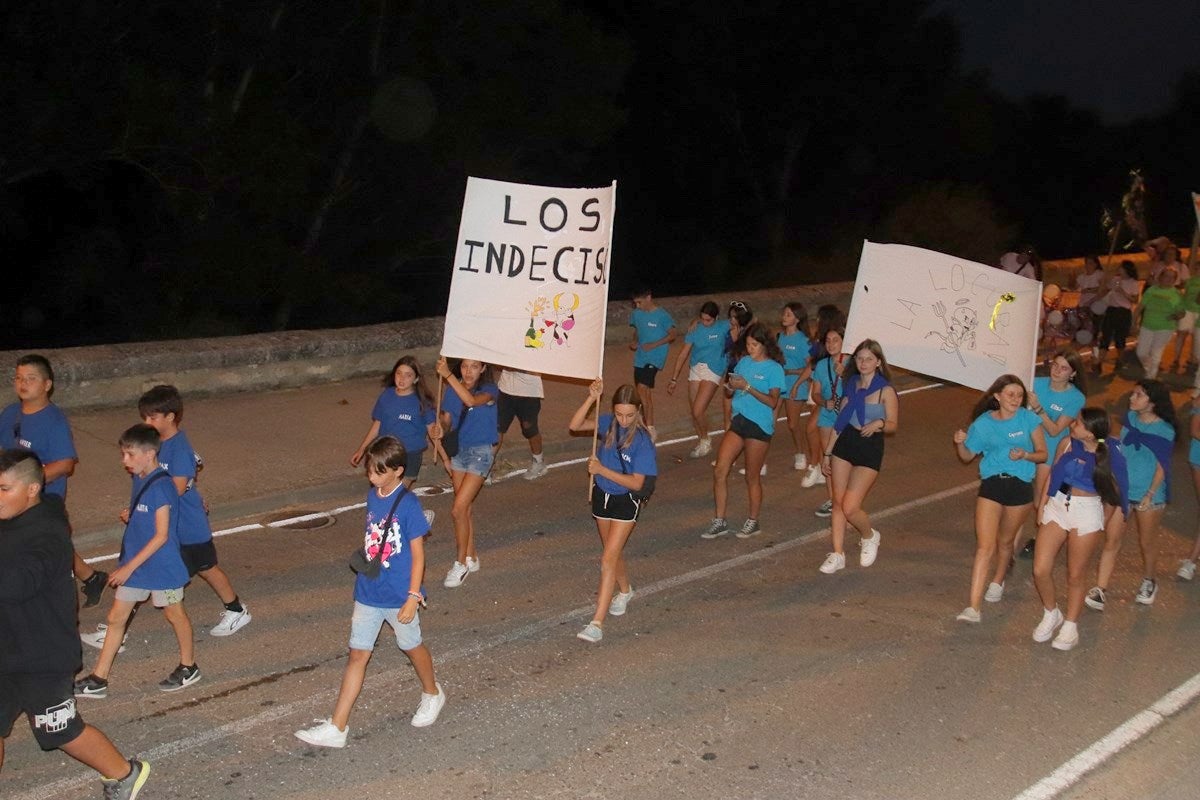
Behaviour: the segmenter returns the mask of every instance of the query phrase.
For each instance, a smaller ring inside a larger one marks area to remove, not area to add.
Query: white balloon
[[[1092,331],[1085,328],[1076,331],[1075,338],[1077,342],[1083,345],[1089,345],[1093,340],[1093,335]]]
[[[1046,319],[1049,324],[1055,326],[1061,325],[1064,319],[1064,316],[1062,312],[1058,310],[1054,310],[1049,312]]]

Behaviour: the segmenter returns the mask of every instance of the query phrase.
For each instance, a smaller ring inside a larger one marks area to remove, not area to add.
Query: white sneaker
[[[764,463],[760,469],[760,476],[767,476],[767,465]],[[738,469],[738,474],[745,475],[747,470],[743,467]]]
[[[535,480],[547,474],[548,470],[547,464],[543,461],[533,461],[523,477],[527,480]]]
[[[794,470],[799,471],[807,469],[808,465],[806,455],[802,453],[794,455]]]
[[[480,569],[480,560],[476,558],[468,556],[466,560],[466,564],[467,568],[470,573],[477,573]]]
[[[220,620],[209,632],[211,636],[220,637],[230,636],[251,622],[252,617],[244,603],[242,611],[236,611],[224,610]]]
[[[433,695],[423,693],[418,707],[411,720],[411,726],[416,727],[424,727],[434,724],[446,702],[446,696],[440,685],[435,683],[438,692]]]
[[[468,566],[457,561],[455,561],[445,577],[443,583],[444,587],[449,588],[455,588],[461,586],[469,572]]]
[[[612,616],[621,616],[626,613],[628,604],[634,593],[632,586],[629,592],[618,592],[613,596],[607,613]]]
[[[1181,562],[1176,574],[1177,577],[1183,580],[1190,581],[1194,578],[1196,570],[1196,563],[1191,560],[1185,560]]]
[[[881,534],[876,530],[872,528],[872,535],[869,539],[865,538],[860,540],[860,566],[865,567],[871,566],[876,561],[879,546],[881,541]]]
[[[79,634],[82,643],[97,649],[102,649],[106,638],[107,631],[107,627],[106,623],[98,623],[94,633]],[[122,653],[126,651],[127,634],[123,637],[122,644],[117,653]]]
[[[826,479],[821,470],[820,465],[810,465],[807,469],[807,471],[800,484],[802,488],[811,488],[815,486],[826,484]]]
[[[652,425],[647,425],[647,430],[651,438],[652,443],[657,443],[657,434],[656,427]]]
[[[1079,642],[1079,637],[1077,623],[1070,621],[1064,621],[1058,634],[1052,642],[1052,647],[1057,650],[1064,651],[1068,651],[1074,648]]]
[[[984,595],[984,600],[993,603],[1000,602],[1003,596],[1004,588],[1004,584],[999,584],[994,582],[990,582]]]
[[[1051,611],[1044,611],[1042,620],[1033,632],[1032,636],[1034,641],[1039,643],[1049,641],[1055,633],[1063,624],[1064,620],[1060,610],[1056,607]]]
[[[712,452],[712,442],[710,437],[705,437],[700,439],[697,445],[689,453],[689,458],[701,458],[708,455]]]
[[[977,623],[981,622],[981,612],[969,606],[965,608],[957,615],[956,620],[959,621],[971,623]]]
[[[819,569],[819,571],[825,574],[832,574],[845,568],[845,554],[829,553]]]
[[[593,621],[588,623],[580,632],[576,634],[577,638],[590,643],[596,643],[602,640],[603,636],[602,628]]]
[[[294,736],[304,742],[314,746],[336,748],[344,748],[348,737],[348,728],[340,731],[329,719],[324,720],[316,720],[317,724],[311,728],[294,731]]]

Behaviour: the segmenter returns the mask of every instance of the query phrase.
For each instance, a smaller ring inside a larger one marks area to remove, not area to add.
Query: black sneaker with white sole
[[[89,578],[81,582],[81,587],[85,600],[82,607],[85,608],[93,607],[99,604],[104,589],[107,583],[109,576],[107,572],[96,570]]]
[[[97,677],[93,673],[85,677],[74,682],[74,695],[77,697],[89,697],[98,699],[102,699],[107,696],[108,684],[108,680]]]
[[[196,664],[186,666],[181,664],[169,675],[159,683],[160,691],[167,692],[178,691],[201,680],[201,674]]]

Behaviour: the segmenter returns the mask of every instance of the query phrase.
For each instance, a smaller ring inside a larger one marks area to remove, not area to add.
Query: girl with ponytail
[[[1052,647],[1065,652],[1079,643],[1077,621],[1084,605],[1085,573],[1105,528],[1105,507],[1126,506],[1128,490],[1125,462],[1120,448],[1106,443],[1109,432],[1108,415],[1102,408],[1086,407],[1070,422],[1069,437],[1060,442],[1049,478],[1049,487],[1041,512],[1034,556],[1034,581],[1044,609],[1043,618],[1033,632],[1034,642],[1045,642],[1053,638]],[[1057,606],[1053,572],[1056,558],[1065,543],[1067,551],[1067,606],[1065,618]]]

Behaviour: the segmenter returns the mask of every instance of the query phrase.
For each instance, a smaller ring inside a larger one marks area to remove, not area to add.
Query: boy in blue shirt
[[[202,463],[180,426],[183,414],[183,405],[180,392],[172,385],[158,385],[143,394],[138,403],[139,413],[145,423],[151,425],[161,437],[159,464],[171,477],[179,498],[178,533],[181,553],[189,578],[198,575],[209,584],[225,607],[221,619],[210,631],[210,635],[220,637],[232,635],[249,623],[253,618],[234,590],[228,577],[219,565],[206,506],[196,486],[197,473]]]
[[[35,453],[44,466],[45,482],[42,492],[65,499],[68,479],[74,472],[78,460],[69,424],[64,414],[51,400],[54,389],[54,374],[49,361],[41,355],[28,354],[17,360],[14,385],[18,401],[0,411],[0,449],[24,448]],[[85,598],[84,607],[95,606],[99,602],[108,574],[94,569],[73,551],[73,570],[76,578],[81,581]]]
[[[119,441],[123,465],[132,477],[131,503],[119,515],[126,524],[118,567],[109,577],[108,584],[116,589],[113,603],[107,618],[107,635],[95,667],[89,675],[75,683],[75,696],[102,698],[107,696],[109,674],[125,633],[127,623],[135,607],[148,599],[162,609],[176,636],[179,648],[179,666],[158,685],[161,691],[174,692],[199,681],[201,674],[194,660],[192,626],[183,605],[184,589],[188,576],[181,556],[176,532],[179,500],[169,476],[159,465],[160,436],[151,425],[138,424],[125,431]]]
[[[9,449],[0,454],[0,617],[3,621],[3,645],[0,649],[0,767],[4,760],[4,740],[21,714],[26,715],[37,743],[44,751],[58,749],[101,774],[106,799],[129,800],[136,798],[149,775],[149,765],[143,761],[126,759],[102,732],[83,721],[72,695],[73,679],[82,658],[75,627],[76,599],[70,570],[72,547],[63,501],[58,495],[43,495],[44,470],[36,454],[24,449]]]
[[[670,344],[677,337],[677,329],[669,313],[655,305],[650,288],[640,288],[633,295],[634,308],[629,325],[635,329],[635,337],[628,347],[634,353],[634,383],[642,403],[643,419],[653,442],[657,437],[654,420],[653,391],[657,372],[665,366]]]
[[[364,461],[371,488],[368,493],[363,555],[368,569],[375,568],[374,578],[362,571],[356,577],[348,659],[332,717],[310,728],[295,731],[295,737],[313,746],[341,748],[346,746],[349,716],[363,685],[366,670],[382,625],[386,622],[393,630],[398,646],[410,660],[424,691],[411,723],[414,727],[425,727],[434,723],[445,703],[445,693],[436,682],[431,654],[422,641],[418,608],[424,601],[421,589],[425,566],[423,538],[430,526],[416,497],[401,484],[407,456],[404,446],[396,438],[385,435],[370,445]]]

